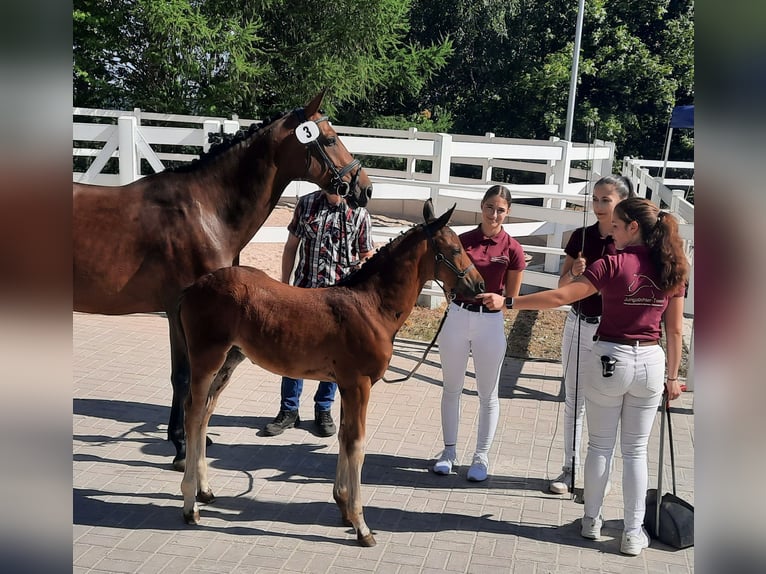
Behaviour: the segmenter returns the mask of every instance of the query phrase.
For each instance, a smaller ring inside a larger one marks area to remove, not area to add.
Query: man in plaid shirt
[[[294,267],[296,254],[300,254],[295,270],[293,285],[306,288],[331,286],[337,283],[357,267],[372,254],[371,224],[369,212],[363,206],[353,209],[339,196],[323,190],[318,190],[299,199],[288,227],[289,234],[282,256],[282,281],[288,283]],[[285,429],[300,425],[299,403],[304,381],[283,376],[281,387],[281,404],[279,414],[263,429],[266,436],[275,436],[283,433]],[[330,412],[337,388],[336,382],[320,381],[315,396],[315,424],[318,435],[324,437],[332,436],[337,431]]]

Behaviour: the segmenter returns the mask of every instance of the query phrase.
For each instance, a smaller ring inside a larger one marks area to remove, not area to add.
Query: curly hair
[[[678,231],[678,224],[674,216],[661,210],[653,203],[645,198],[633,197],[621,201],[615,208],[614,212],[616,217],[626,223],[633,221],[638,223],[644,243],[649,247],[650,256],[660,275],[659,287],[667,293],[673,292],[686,283],[689,271],[689,265],[683,249],[683,243]]]

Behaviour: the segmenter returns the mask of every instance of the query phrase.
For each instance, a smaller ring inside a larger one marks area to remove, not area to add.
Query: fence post
[[[136,146],[136,138],[135,131],[137,127],[137,119],[133,116],[120,116],[118,119],[118,138],[119,160],[119,181],[120,185],[126,185],[138,179],[138,156]]]
[[[408,179],[414,179],[414,175],[416,171],[416,159],[413,157],[408,157],[406,161],[406,171]],[[418,129],[415,127],[410,127],[408,130],[408,139],[417,139],[418,135]]]
[[[439,132],[435,140],[434,153],[435,153],[432,174],[435,179],[430,191],[431,198],[433,202],[434,212],[438,215],[442,212],[439,199],[439,184],[442,183],[448,184],[450,177],[451,159],[452,151],[451,153],[452,135]]]
[[[544,205],[551,208],[565,209],[566,203],[564,199],[564,194],[566,186],[569,182],[570,166],[570,153],[572,146],[571,142],[566,140],[558,140],[551,142],[561,149],[562,156],[560,160],[553,162],[552,170],[549,183],[556,184],[559,193],[563,196],[561,200],[544,200]],[[554,226],[554,233],[546,235],[546,247],[561,248],[562,244],[564,228],[561,224],[557,223]],[[560,268],[560,256],[553,254],[546,254],[544,262],[544,271],[548,273],[558,273]],[[553,206],[553,201],[557,201],[558,205]]]

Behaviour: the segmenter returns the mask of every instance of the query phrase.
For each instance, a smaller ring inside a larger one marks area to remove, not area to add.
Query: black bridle
[[[433,346],[439,335],[447,317],[449,310],[449,304],[454,300],[456,295],[453,288],[448,294],[443,283],[436,279],[434,279],[442,289],[448,301],[444,314],[441,319],[433,338],[426,348],[421,358],[406,376],[395,379],[387,379],[382,376],[382,380],[387,383],[401,382],[410,378],[424,361]],[[439,263],[443,263],[446,267],[452,271],[458,279],[464,278],[471,269],[475,266],[473,262],[462,271],[439,251],[437,249],[434,240],[434,236],[426,225],[424,230],[432,247],[435,252],[435,265],[434,276],[436,276],[436,267]]]
[[[307,144],[307,173],[310,166],[311,148],[316,149],[322,162],[333,174],[331,180],[329,191],[342,197],[346,197],[351,190],[358,187],[358,181],[362,168],[361,163],[358,159],[354,159],[339,170],[328,156],[323,145],[319,143],[320,138],[317,138]],[[305,116],[305,112],[303,108],[297,108],[294,112],[299,119],[301,123],[308,121]],[[315,120],[311,120],[318,126],[321,122],[329,121],[328,116],[322,116]],[[348,182],[342,179],[351,172],[355,168],[357,168]]]

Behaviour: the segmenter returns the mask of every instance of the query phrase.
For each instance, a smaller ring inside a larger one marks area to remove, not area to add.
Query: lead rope
[[[448,294],[444,288],[443,284],[439,283],[438,280],[434,280],[440,285],[447,298],[447,303],[444,314],[442,317],[436,332],[432,340],[428,345],[420,359],[410,372],[406,376],[395,379],[388,379],[384,376],[382,380],[387,383],[394,383],[408,380],[417,370],[424,361],[435,343],[448,315],[450,304],[454,297],[453,293]]]

